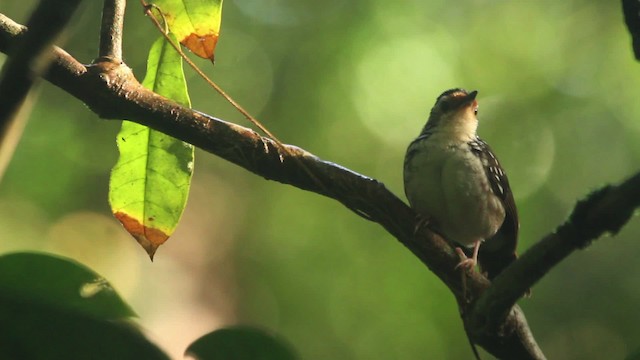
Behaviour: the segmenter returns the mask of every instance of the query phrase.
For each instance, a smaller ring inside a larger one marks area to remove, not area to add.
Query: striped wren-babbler
[[[405,191],[412,208],[428,223],[429,227],[453,243],[462,260],[458,265],[471,270],[479,262],[482,271],[491,279],[516,259],[516,248],[519,225],[516,207],[506,174],[488,145],[476,135],[478,124],[477,91],[468,92],[462,89],[454,89],[443,92],[437,99],[426,124],[417,138],[411,142],[407,150],[404,163],[404,179]]]

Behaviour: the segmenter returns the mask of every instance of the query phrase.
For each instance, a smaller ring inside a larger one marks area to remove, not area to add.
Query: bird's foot
[[[464,270],[468,271],[472,271],[475,267],[477,263],[477,259],[475,256],[471,258],[468,258],[462,249],[456,246],[455,250],[461,260],[456,266],[455,269],[461,268]]]
[[[468,258],[464,252],[460,247],[456,247],[455,250],[459,257],[461,261],[455,266],[455,269],[461,268],[463,271],[461,272],[462,290],[463,297],[469,304],[471,300],[467,287],[467,274],[472,273],[477,263],[477,249],[478,245],[476,244],[474,251],[474,256]]]

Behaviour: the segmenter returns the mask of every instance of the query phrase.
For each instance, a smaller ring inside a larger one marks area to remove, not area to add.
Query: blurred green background
[[[640,64],[634,61],[619,1],[436,1],[326,0],[226,0],[215,68],[205,61],[197,62],[229,93],[282,139],[361,173],[377,178],[403,199],[402,164],[406,145],[418,134],[437,95],[451,87],[480,90],[480,135],[492,145],[510,176],[521,218],[521,253],[565,220],[577,199],[600,186],[621,181],[640,169]],[[189,343],[210,330],[229,324],[248,324],[272,331],[290,341],[304,359],[463,359],[472,357],[452,295],[428,270],[381,227],[355,216],[336,202],[258,177],[199,150],[191,196],[177,233],[157,252],[154,264],[110,214],[107,198],[109,172],[117,157],[115,138],[120,122],[100,120],[80,102],[47,83],[42,83],[28,124],[0,186],[0,254],[18,250],[44,250],[73,257],[105,276],[132,305],[149,337],[177,359]],[[640,347],[637,305],[640,301],[640,266],[638,262],[640,222],[634,217],[616,238],[604,238],[564,261],[533,288],[533,297],[519,301],[542,348],[550,359],[620,359]],[[86,64],[96,56],[101,2],[85,0],[65,38],[65,49]],[[149,47],[157,34],[135,0],[129,2],[125,28],[125,61],[141,80]],[[193,108],[247,126],[241,116],[187,69]],[[0,0],[0,12],[24,24],[35,1]]]

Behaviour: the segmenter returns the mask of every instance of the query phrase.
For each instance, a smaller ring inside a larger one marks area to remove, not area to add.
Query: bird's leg
[[[460,263],[456,264],[456,269],[460,267],[469,271],[472,270],[476,266],[480,244],[481,244],[481,239],[475,242],[472,258],[468,258],[460,247],[456,247],[456,251],[461,259]]]
[[[473,256],[469,259],[464,252],[460,247],[456,247],[455,249],[461,260],[456,266],[455,269],[462,267],[463,270],[471,271],[472,271],[477,263],[477,259],[480,245],[482,241],[476,241],[474,247]],[[467,297],[466,275],[465,271],[462,271],[461,273],[462,281],[462,285],[463,297],[466,301],[470,301]]]

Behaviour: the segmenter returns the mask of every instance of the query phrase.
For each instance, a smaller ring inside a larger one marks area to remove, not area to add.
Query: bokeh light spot
[[[417,134],[420,128],[427,118],[429,110],[436,98],[442,91],[459,85],[450,64],[432,44],[433,39],[429,36],[416,34],[412,37],[379,39],[376,46],[363,53],[356,69],[352,97],[361,120],[373,133],[379,136],[379,140],[392,143],[407,143],[407,133]]]
[[[130,237],[114,219],[102,214],[85,211],[68,214],[49,227],[46,250],[50,252],[70,257],[88,266],[106,278],[125,296],[129,295],[138,284],[140,273],[140,262],[144,260],[140,255],[139,249],[134,239]]]

